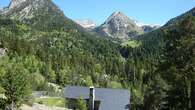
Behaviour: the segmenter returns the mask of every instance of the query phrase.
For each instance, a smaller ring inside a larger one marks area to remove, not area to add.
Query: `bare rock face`
[[[96,32],[101,34],[105,36],[108,36],[113,38],[124,39],[132,38],[144,32],[142,30],[139,26],[136,25],[135,21],[129,18],[121,12],[114,12],[102,25],[97,28],[96,27]]]
[[[9,6],[0,11],[0,17],[11,19],[13,19],[29,25],[33,28],[37,29],[38,30],[42,30],[42,31],[46,29],[49,30],[57,30],[61,29],[65,30],[74,29],[82,30],[83,29],[82,27],[78,25],[70,19],[65,16],[63,12],[58,7],[58,6],[53,3],[52,0],[12,0]]]
[[[133,39],[142,34],[147,33],[156,29],[160,27],[161,26],[153,25],[147,25],[143,23],[141,23],[135,20],[131,19],[127,16],[121,12],[114,12],[104,23],[95,29],[95,31],[99,34],[103,36],[105,36],[122,40],[127,39]]]
[[[87,29],[93,29],[97,26],[96,25],[92,20],[88,19],[83,19],[81,20],[75,20],[76,23]]]
[[[0,13],[1,16],[5,16],[11,18],[17,19],[22,21],[24,19],[29,19],[34,17],[35,13],[40,12],[40,10],[45,11],[43,12],[47,12],[51,10],[56,10],[54,11],[62,13],[60,9],[54,4],[53,3],[51,0],[12,0],[9,5],[9,6],[3,9]]]
[[[12,0],[9,6],[9,9],[12,9],[17,7],[21,5],[19,4],[23,4],[21,3],[28,1],[26,0]]]

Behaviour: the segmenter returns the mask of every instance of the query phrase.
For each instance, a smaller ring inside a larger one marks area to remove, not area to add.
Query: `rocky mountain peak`
[[[125,39],[132,38],[136,36],[140,33],[142,33],[142,29],[136,25],[136,23],[131,19],[127,16],[121,12],[119,11],[115,11],[117,12],[112,13],[110,17],[108,17],[108,19],[101,25],[96,29],[97,32],[105,36],[108,36],[114,38]]]
[[[0,13],[0,15],[6,16],[7,17],[16,19],[20,20],[33,18],[34,17],[36,13],[41,13],[43,14],[49,12],[49,13],[53,11],[54,12],[62,14],[61,10],[51,1],[53,0],[12,0],[7,8],[4,8]]]
[[[11,0],[11,1],[8,7],[9,9],[16,8],[26,7],[30,6],[34,7],[39,8],[44,6],[47,7],[51,5],[54,6],[53,2],[51,1],[53,0]]]
[[[2,10],[2,12],[0,9],[0,16],[5,18],[17,20],[23,23],[31,25],[32,27],[40,30],[44,30],[47,26],[47,29],[53,30],[56,29],[56,30],[64,28],[65,29],[76,28],[80,29],[81,27],[79,26],[71,20],[64,15],[63,11],[60,10],[58,6],[53,3],[52,0],[12,0],[10,3],[10,5]]]
[[[111,16],[122,16],[120,15],[125,16],[122,12],[118,11],[114,12]]]
[[[19,6],[23,3],[27,1],[28,0],[12,0],[10,3],[8,8],[11,9]]]
[[[117,12],[112,13],[110,17],[101,25],[95,29],[96,32],[103,36],[106,36],[119,39],[125,39],[134,38],[141,34],[149,32],[158,28],[159,26],[146,25],[135,20],[130,18],[123,13],[119,11],[115,11]]]
[[[127,16],[121,12],[119,11],[117,11],[111,14],[111,15],[107,20],[107,22],[111,22],[109,21],[114,22],[112,21],[119,22],[126,22],[124,23],[131,21],[133,23],[134,23],[133,20],[132,20]]]

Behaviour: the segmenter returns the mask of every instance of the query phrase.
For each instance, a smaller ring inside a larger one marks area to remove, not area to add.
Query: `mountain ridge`
[[[21,0],[23,1],[17,0],[12,0],[8,6],[9,7],[5,7],[0,13],[1,18],[5,18],[17,20],[30,25],[35,29],[43,30],[46,28],[52,30],[64,30],[66,31],[71,29],[75,29],[80,31],[84,31],[86,30],[72,20],[65,16],[63,12],[63,11],[60,10],[56,4],[54,4],[52,0]]]
[[[0,14],[11,18],[13,18],[14,17],[20,20],[22,20],[26,18],[30,18],[34,16],[35,13],[36,15],[36,11],[41,11],[39,10],[47,11],[45,10],[49,11],[51,9],[56,11],[57,12],[62,14],[63,12],[50,0],[12,0],[8,6],[4,8],[3,13]]]
[[[166,26],[177,24],[177,22],[183,20],[184,17],[185,19],[185,17],[190,15],[195,16],[195,7],[186,12],[180,15],[169,20],[165,25]]]
[[[133,39],[137,36],[151,31],[156,29],[160,27],[159,26],[145,25],[146,24],[139,25],[142,23],[140,23],[135,20],[130,18],[123,13],[119,11],[117,11],[113,13],[106,19],[106,21],[95,29],[96,32],[103,36],[105,36],[118,39],[123,39],[121,40],[128,39]]]

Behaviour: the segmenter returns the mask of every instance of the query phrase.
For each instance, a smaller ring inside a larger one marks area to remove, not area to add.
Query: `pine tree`
[[[17,59],[12,59],[14,60],[9,60],[9,61],[8,65],[7,63],[5,69],[5,73],[1,80],[1,82],[2,86],[5,91],[6,101],[5,100],[6,107],[11,109],[12,110],[15,108],[20,107],[20,106],[25,99],[26,99],[30,92],[29,78],[28,74],[29,75],[28,71],[26,70],[22,64],[17,61]]]

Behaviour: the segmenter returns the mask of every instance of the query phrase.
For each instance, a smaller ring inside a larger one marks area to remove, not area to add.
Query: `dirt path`
[[[27,105],[22,105],[21,110],[70,110],[68,109],[57,107],[50,107],[43,105],[42,105],[35,103],[32,107]]]

